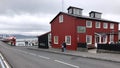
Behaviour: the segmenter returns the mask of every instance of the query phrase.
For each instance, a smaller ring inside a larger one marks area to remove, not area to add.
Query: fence
[[[87,48],[87,44],[85,43],[78,43],[78,48]]]
[[[78,51],[88,52],[87,44],[85,43],[78,43],[77,50]]]
[[[112,51],[120,51],[120,44],[98,44],[97,49],[107,50]]]

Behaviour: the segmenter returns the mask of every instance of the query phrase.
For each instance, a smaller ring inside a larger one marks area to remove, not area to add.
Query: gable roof
[[[106,22],[116,23],[120,23],[115,21],[105,19],[99,18],[93,18],[88,16],[78,15],[71,14],[63,12],[59,12],[55,17],[50,23],[51,24],[54,20],[55,18],[61,14],[65,14],[76,18],[85,19],[93,20]]]
[[[67,10],[70,10],[68,9],[73,8],[82,10],[84,9],[80,8],[71,6],[70,7],[69,6]]]
[[[51,31],[48,32],[38,36],[36,37],[40,37],[47,34],[51,33]]]

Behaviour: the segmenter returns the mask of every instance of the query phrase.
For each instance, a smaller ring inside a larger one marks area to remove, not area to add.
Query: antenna
[[[62,11],[64,11],[64,0],[62,0]]]

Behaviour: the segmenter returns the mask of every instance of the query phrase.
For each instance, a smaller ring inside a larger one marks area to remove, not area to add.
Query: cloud
[[[33,14],[40,13],[55,13],[60,11],[61,9],[61,5],[58,4],[60,4],[60,0],[51,0],[53,1],[49,0],[0,0],[1,3],[0,4],[1,7],[0,8],[1,9],[0,12],[2,14],[10,14],[10,15],[14,14],[29,13]]]
[[[44,15],[39,16],[35,15],[25,14],[23,15],[17,15],[10,17],[12,16],[0,16],[0,31],[2,31],[2,33],[6,32],[11,33],[9,32],[14,32],[14,33],[19,31],[19,32],[23,33],[24,32],[35,32],[35,31],[39,33],[40,31],[45,32],[51,31],[50,30],[50,26],[49,22],[51,19],[49,18],[53,18],[51,16],[53,15],[46,15],[42,16]]]
[[[62,0],[4,0],[0,0],[0,33],[13,33],[28,34],[39,35],[44,33],[50,31],[50,26],[49,22],[62,10]],[[120,8],[119,10],[120,5],[120,1],[118,0],[110,1],[112,0],[63,0],[64,1],[63,8],[66,13],[68,11],[66,10],[69,6],[73,6],[81,8],[83,8],[83,14],[88,16],[88,13],[93,10],[94,11],[102,12],[103,13],[102,17],[106,19],[111,20],[120,21]]]

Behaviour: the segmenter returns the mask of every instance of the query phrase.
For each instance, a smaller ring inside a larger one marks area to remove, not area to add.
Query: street
[[[45,52],[36,50],[29,49],[28,47],[16,47],[12,46],[12,47],[7,45],[2,42],[0,42],[0,50],[4,55],[9,63],[10,63],[13,68],[120,68],[120,63],[118,63],[106,61],[91,59],[78,57],[65,55],[58,54]]]

